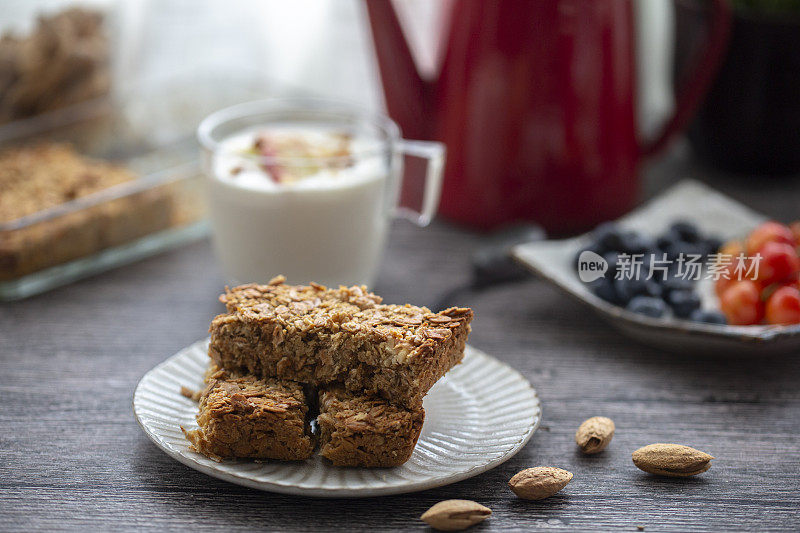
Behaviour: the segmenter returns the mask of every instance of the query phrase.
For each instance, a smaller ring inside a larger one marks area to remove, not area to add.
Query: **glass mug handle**
[[[420,158],[427,160],[424,185],[422,196],[422,206],[420,212],[405,206],[398,206],[395,213],[400,217],[408,220],[419,226],[427,226],[432,220],[437,210],[441,194],[444,164],[446,149],[443,143],[432,141],[400,140],[397,145],[397,152],[402,155]]]

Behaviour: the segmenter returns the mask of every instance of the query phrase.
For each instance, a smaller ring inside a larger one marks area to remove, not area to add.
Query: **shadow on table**
[[[458,483],[426,491],[393,496],[351,499],[310,498],[269,493],[221,481],[193,470],[167,456],[142,436],[135,451],[132,469],[140,484],[138,498],[146,500],[151,513],[161,521],[189,529],[193,526],[257,529],[320,529],[324,531],[340,529],[350,531],[362,529],[385,530],[407,530],[411,527],[424,525],[419,519],[420,515],[435,503],[450,498],[473,499],[488,506],[495,512],[490,520],[469,530],[476,531],[509,525],[507,521],[511,517],[516,527],[530,528],[566,523],[571,495],[562,493],[538,502],[518,500],[506,488],[507,468],[499,468]]]
[[[350,531],[360,529],[407,529],[410,524],[425,525],[416,521],[422,513],[435,503],[443,499],[456,497],[469,498],[473,496],[455,496],[456,492],[481,490],[480,476],[455,485],[412,494],[352,499],[335,499],[302,497],[264,492],[219,480],[196,471],[170,458],[142,435],[135,450],[132,468],[133,476],[139,478],[138,498],[146,500],[154,516],[172,524],[181,524],[181,528],[190,529],[192,525],[255,529],[263,528],[272,529],[278,527],[283,530],[320,528],[324,530],[345,529]]]

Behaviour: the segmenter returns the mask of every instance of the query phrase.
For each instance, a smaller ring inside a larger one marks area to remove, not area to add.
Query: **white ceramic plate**
[[[539,241],[516,246],[513,252],[515,258],[543,278],[595,310],[613,326],[625,334],[642,342],[673,352],[698,352],[711,355],[729,355],[733,353],[756,354],[797,354],[800,349],[800,325],[786,326],[728,326],[705,324],[672,318],[653,318],[631,312],[607,302],[594,295],[578,277],[574,268],[574,259],[579,250],[591,241],[590,235],[586,234],[572,239]],[[653,236],[662,233],[676,219],[687,220],[697,225],[704,234],[717,236],[725,240],[742,237],[767,218],[695,180],[685,180],[617,221],[621,227]],[[718,303],[713,290],[713,281],[700,279],[698,288],[704,308],[717,309]]]
[[[185,348],[150,371],[142,378],[135,391],[133,405],[137,420],[150,439],[166,453],[187,466],[223,480],[267,491],[319,497],[361,497],[403,493],[428,489],[460,481],[488,470],[511,458],[526,444],[539,424],[541,413],[538,397],[528,381],[514,369],[467,345],[464,362],[453,369],[433,387],[424,400],[426,416],[421,435],[411,459],[401,467],[382,469],[347,468],[335,467],[318,455],[304,462],[279,462],[227,461],[218,463],[192,451],[179,426],[196,427],[197,404],[182,396],[179,391],[182,385],[196,390],[202,387],[203,375],[208,365],[207,339]]]

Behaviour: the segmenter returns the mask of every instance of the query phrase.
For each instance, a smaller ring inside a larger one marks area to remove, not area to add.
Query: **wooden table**
[[[543,423],[526,448],[513,459],[489,472],[454,485],[415,494],[360,500],[315,500],[264,493],[215,480],[175,462],[151,444],[134,420],[130,401],[137,381],[149,368],[206,333],[208,322],[222,308],[215,300],[223,284],[208,242],[201,242],[19,303],[0,305],[0,529],[244,529],[309,531],[422,528],[416,517],[437,501],[452,498],[474,499],[492,508],[494,516],[473,531],[545,528],[567,530],[693,530],[716,531],[733,529],[796,530],[800,525],[800,353],[768,360],[666,354],[627,340],[575,302],[537,280],[482,291],[460,293],[455,302],[473,307],[477,316],[470,342],[515,367],[533,383],[543,401]],[[377,289],[387,300],[435,305],[442,294],[469,278],[468,256],[484,238],[441,222],[423,230],[396,223]],[[800,180],[729,179],[696,169],[679,149],[648,172],[645,191],[650,196],[676,177],[690,172],[762,211],[786,220],[800,214]],[[632,450],[651,442],[684,442],[717,457],[710,471],[694,479],[658,479],[638,471],[629,459]],[[562,493],[542,502],[517,501],[505,484],[519,469],[537,465],[559,466],[574,472],[575,478]],[[618,430],[608,451],[590,458],[578,454],[572,438],[579,423],[593,414],[614,418]]]

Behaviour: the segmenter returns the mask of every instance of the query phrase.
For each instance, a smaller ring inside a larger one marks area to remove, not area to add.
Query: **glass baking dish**
[[[266,83],[252,73],[242,72],[188,74],[158,83],[150,83],[147,88],[126,91],[128,97],[116,95],[83,103],[46,114],[0,126],[0,150],[15,146],[68,143],[82,156],[110,162],[135,172],[137,178],[16,219],[0,222],[0,300],[8,301],[27,297],[206,236],[208,229],[202,197],[200,171],[194,131],[201,118],[214,110],[236,103],[269,96],[285,96],[288,92]]]

